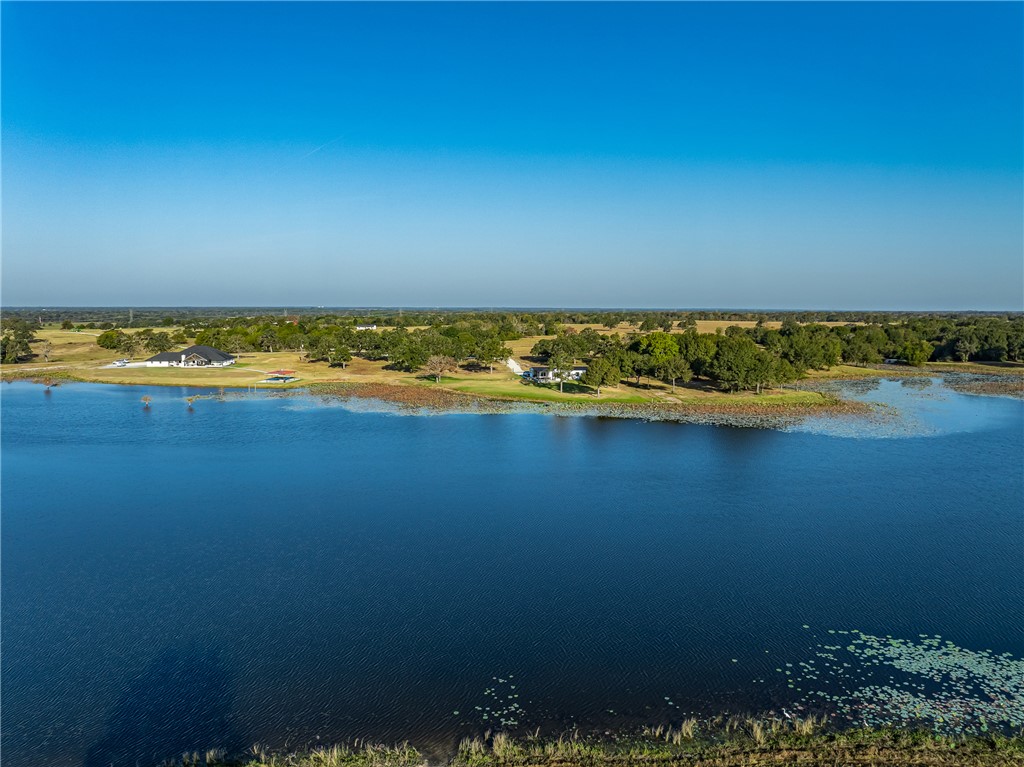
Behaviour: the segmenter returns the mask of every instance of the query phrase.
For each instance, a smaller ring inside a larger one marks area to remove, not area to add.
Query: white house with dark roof
[[[212,367],[224,367],[235,363],[236,358],[227,353],[209,346],[201,345],[194,345],[181,351],[160,353],[146,360],[146,366]]]
[[[555,370],[554,372],[548,367],[543,366],[539,367],[534,366],[521,374],[523,377],[543,382],[553,382],[558,381],[560,377],[566,380],[579,380],[587,370],[587,366],[575,366],[566,372],[564,376],[559,376],[559,371]]]

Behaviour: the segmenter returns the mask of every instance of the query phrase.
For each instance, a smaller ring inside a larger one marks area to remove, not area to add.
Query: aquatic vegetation
[[[830,708],[838,719],[857,726],[874,727],[920,725],[943,734],[985,733],[996,730],[1017,731],[1024,726],[1024,662],[1008,654],[964,649],[938,636],[919,635],[916,641],[865,634],[859,631],[828,631],[828,642],[817,645],[814,660],[800,663],[797,677],[786,671],[789,688],[800,682],[811,690],[800,704],[803,708]],[[834,637],[843,637],[837,644]]]
[[[473,710],[480,718],[480,723],[489,726],[514,727],[520,724],[526,712],[519,701],[520,695],[513,675],[509,674],[504,677],[492,677],[492,684],[483,691],[484,701],[479,705],[474,705]],[[458,716],[460,711],[456,710],[453,715]]]

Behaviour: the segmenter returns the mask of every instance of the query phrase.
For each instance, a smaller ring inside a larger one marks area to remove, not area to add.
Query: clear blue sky
[[[1020,3],[695,4],[478,4],[2,3],[3,248],[1,297],[5,305],[371,305],[1021,309],[1024,302],[1023,7]]]

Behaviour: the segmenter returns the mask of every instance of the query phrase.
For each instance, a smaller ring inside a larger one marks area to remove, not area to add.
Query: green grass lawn
[[[592,389],[575,382],[565,384],[563,393],[556,384],[535,384],[514,376],[499,378],[491,376],[477,379],[458,376],[443,376],[439,384],[432,379],[420,382],[461,392],[483,396],[541,402],[631,404],[645,404],[690,407],[713,405],[758,406],[813,406],[822,404],[824,398],[820,393],[807,391],[772,391],[759,395],[749,392],[730,394],[716,391],[678,387],[673,393],[669,387],[658,384],[639,389],[623,384],[617,387],[603,387],[599,398]]]
[[[560,392],[557,385],[541,385],[528,382],[521,378],[509,375],[503,378],[492,377],[477,379],[449,377],[442,377],[441,386],[457,391],[484,396],[547,402],[573,402],[642,403],[656,400],[652,396],[624,391],[621,387],[617,388],[604,387],[599,398],[591,388],[575,383],[565,383],[564,392]]]

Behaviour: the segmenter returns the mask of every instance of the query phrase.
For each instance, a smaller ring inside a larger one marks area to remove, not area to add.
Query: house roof
[[[175,352],[165,352],[155,355],[147,360],[156,362],[161,361],[180,361],[183,355],[186,357],[196,355],[204,358],[210,362],[222,362],[234,359],[233,355],[227,353],[209,346],[203,345],[193,345],[183,350]]]

